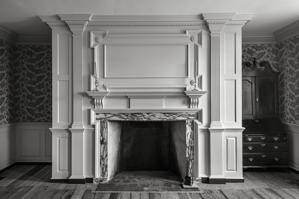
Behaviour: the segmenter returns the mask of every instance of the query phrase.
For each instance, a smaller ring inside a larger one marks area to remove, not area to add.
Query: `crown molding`
[[[249,35],[244,34],[242,38],[242,43],[245,44],[249,44],[264,43],[264,44],[269,43],[275,43],[276,41],[274,35],[251,35],[247,34]]]
[[[294,22],[274,32],[274,35],[277,41],[281,41],[289,38],[295,36],[299,35],[299,20],[298,20]]]
[[[59,17],[56,15],[52,15],[50,16],[39,16],[39,17],[41,20],[42,21],[48,24],[51,28],[57,26],[65,26],[65,23],[61,21]]]
[[[122,25],[129,26],[161,26],[159,25],[168,26],[191,26],[202,25],[205,23],[204,22],[201,15],[95,15],[91,17],[89,24],[90,25],[95,25],[116,26]]]
[[[243,25],[245,24],[252,19],[255,15],[252,13],[204,13],[202,14],[205,20],[210,24],[220,24],[237,25]]]

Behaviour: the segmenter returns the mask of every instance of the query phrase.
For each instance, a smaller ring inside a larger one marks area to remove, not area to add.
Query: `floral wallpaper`
[[[10,118],[9,103],[10,99],[9,98],[9,94],[10,90],[9,85],[9,79],[10,59],[10,47],[8,43],[4,40],[0,38],[0,125],[3,124],[9,123]]]
[[[24,44],[8,45],[4,40],[0,40],[0,124],[19,122],[51,122],[51,108],[52,104],[51,89],[51,44]]]
[[[277,46],[278,50],[278,63],[280,67],[279,84],[279,95],[280,93],[279,99],[280,105],[279,103],[281,119],[286,122],[293,124],[299,124],[299,36],[296,36],[278,43]]]
[[[272,67],[280,72],[279,77],[279,109],[280,117],[283,122],[293,124],[299,124],[299,36],[298,36],[276,43],[270,43],[248,44],[243,44],[242,49],[242,61],[252,61],[253,57],[257,58],[257,62],[264,61],[269,61]]]

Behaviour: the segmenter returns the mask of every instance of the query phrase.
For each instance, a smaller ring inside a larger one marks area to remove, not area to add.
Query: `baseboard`
[[[51,179],[50,181],[53,183],[62,183],[77,184],[82,184],[89,183],[93,183],[93,178],[87,178],[83,179]]]
[[[212,178],[204,177],[206,178],[201,178],[201,182],[203,183],[212,184],[219,184],[234,183],[242,183],[244,182],[244,178],[237,179],[227,178]]]
[[[15,163],[13,163],[9,165],[0,170],[0,174],[1,173],[11,168],[17,164]]]
[[[15,162],[15,165],[52,165],[52,163],[50,162]]]

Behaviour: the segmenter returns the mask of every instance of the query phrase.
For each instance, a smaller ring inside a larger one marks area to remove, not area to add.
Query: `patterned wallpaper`
[[[279,92],[280,96],[279,98],[281,119],[286,122],[293,124],[299,124],[299,35],[286,40],[277,44],[278,52],[278,63],[280,67],[279,86]]]
[[[51,89],[51,45],[39,44],[20,44],[9,46],[3,41],[0,41],[0,116],[0,124],[19,122],[51,122],[51,108],[52,104]]]
[[[0,125],[8,123],[10,119],[9,102],[10,101],[9,96],[10,89],[9,86],[9,72],[10,66],[9,68],[10,62],[10,47],[6,41],[2,39],[0,39]]]
[[[279,87],[278,85],[279,93],[279,110],[281,121],[292,124],[299,124],[299,36],[282,41],[282,42],[270,44],[269,43],[253,44],[243,44],[242,49],[242,61],[252,61],[252,57],[257,57],[257,62],[264,61],[269,61],[272,67],[279,70]]]
[[[13,57],[14,57],[12,71],[12,83],[13,87],[12,92],[12,98],[13,104],[11,104],[13,110],[12,115],[12,122],[51,122],[52,97],[51,96],[52,89],[51,78],[52,78],[51,71],[51,45],[23,44],[16,44],[13,49],[14,52]]]

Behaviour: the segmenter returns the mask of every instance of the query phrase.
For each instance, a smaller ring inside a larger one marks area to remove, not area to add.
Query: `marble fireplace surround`
[[[195,144],[194,135],[195,131],[201,124],[198,119],[201,109],[196,109],[190,110],[189,108],[184,110],[126,110],[122,111],[110,110],[94,110],[92,113],[94,116],[93,120],[95,124],[95,175],[94,182],[96,183],[109,181],[113,176],[113,171],[109,171],[112,169],[109,164],[110,160],[108,149],[109,141],[108,143],[108,138],[110,131],[108,123],[112,121],[179,121],[185,121],[185,132],[180,132],[185,135],[186,139],[185,158],[185,172],[184,185],[191,186],[194,178],[193,174],[194,164],[194,150]]]

